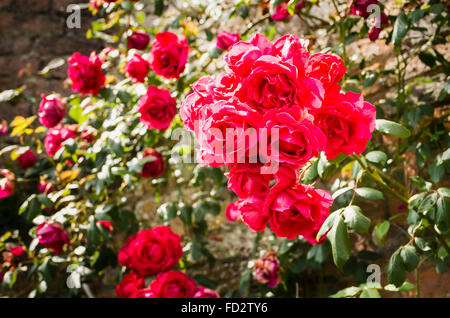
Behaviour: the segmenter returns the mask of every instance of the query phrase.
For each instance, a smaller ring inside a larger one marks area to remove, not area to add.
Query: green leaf
[[[357,293],[361,291],[361,289],[360,287],[352,286],[339,291],[335,294],[334,294],[329,297],[335,298],[352,297],[356,295]]]
[[[155,0],[154,14],[158,16],[161,16],[163,12],[164,6],[164,1],[162,0]]]
[[[411,133],[408,129],[397,123],[390,121],[382,119],[377,119],[376,122],[376,129],[379,131],[384,133],[393,135],[401,138],[405,138],[409,137]]]
[[[335,218],[340,216],[339,215],[343,209],[339,209],[331,213],[324,222],[321,227],[316,237],[316,240],[319,241],[322,236],[326,234],[333,225],[335,222]]]
[[[388,267],[388,282],[395,285],[397,287],[401,286],[405,280],[406,278],[406,272],[402,259],[400,255],[400,249],[399,249],[391,256]]]
[[[382,244],[383,244],[386,239],[390,226],[390,225],[389,221],[386,220],[382,222],[375,226],[374,232],[377,243]]]
[[[89,115],[82,115],[84,108],[80,106],[72,106],[69,111],[69,113],[70,117],[80,125],[87,120],[88,116]]]
[[[345,219],[345,223],[351,228],[359,232],[364,233],[368,233],[371,221],[364,215],[363,214],[360,208],[360,207],[352,205],[345,208],[343,214]]]
[[[400,253],[402,260],[406,270],[410,272],[416,268],[418,264],[420,259],[414,246],[408,245],[401,248]]]
[[[174,202],[167,202],[163,204],[157,209],[157,213],[160,217],[165,223],[168,222],[176,217],[177,213],[177,208]]]
[[[381,296],[377,289],[368,288],[366,289],[364,289],[360,295],[360,298],[381,298]]]
[[[440,231],[445,233],[448,231],[450,223],[450,204],[448,199],[443,197],[441,197],[437,200],[436,205],[436,217],[435,221],[437,226]]]
[[[344,193],[354,188],[352,187],[347,187],[339,189],[332,194],[332,198],[335,199]]]
[[[383,194],[379,191],[371,188],[365,187],[360,187],[362,188],[358,188],[355,190],[358,195],[366,199],[373,200],[378,200],[383,199]]]
[[[376,163],[383,165],[387,162],[387,156],[384,152],[380,151],[372,151],[368,153],[365,156],[367,160],[371,162]]]
[[[364,83],[364,88],[367,88],[373,85],[376,81],[378,79],[379,73],[375,71],[369,71],[365,74]]]
[[[440,188],[437,190],[440,196],[449,197],[450,197],[450,188],[447,188],[444,187]]]
[[[431,68],[435,66],[436,64],[436,57],[431,53],[427,51],[423,51],[418,54],[419,58],[423,63]]]
[[[408,30],[408,25],[407,16],[402,12],[396,19],[394,23],[393,31],[392,36],[393,42],[396,47],[399,47]]]
[[[430,194],[419,204],[417,211],[421,213],[425,212],[429,210],[436,204],[437,198],[437,193],[435,192]]]
[[[343,218],[339,215],[336,219],[332,227],[327,236],[330,241],[332,248],[332,253],[334,262],[341,271],[343,266],[351,256],[351,251],[349,237],[346,225]]]

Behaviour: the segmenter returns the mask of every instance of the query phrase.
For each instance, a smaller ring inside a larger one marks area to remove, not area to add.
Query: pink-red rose
[[[125,66],[128,76],[132,78],[135,82],[141,83],[145,82],[145,80],[149,71],[149,65],[147,61],[143,59],[141,55],[135,53],[133,57],[127,61]]]
[[[44,245],[45,247],[53,250],[55,255],[59,255],[61,253],[62,249],[65,244],[71,245],[70,241],[67,234],[60,225],[54,222],[46,222],[38,225],[36,231],[36,235],[38,239],[40,244]]]
[[[75,92],[79,92],[83,95],[91,94],[95,96],[99,93],[101,87],[105,85],[105,76],[102,72],[102,63],[99,57],[93,51],[89,57],[84,56],[77,52],[72,55],[72,57],[68,60],[69,66],[68,71],[68,75],[72,83],[72,88]]]
[[[145,279],[137,274],[133,272],[130,273],[125,275],[124,275],[121,282],[115,288],[117,296],[117,297],[122,298],[128,298],[134,296],[140,289],[144,288],[145,284]]]
[[[228,50],[229,48],[240,40],[240,37],[238,33],[229,33],[225,31],[220,31],[217,36],[217,40],[216,44],[219,49],[224,50]]]
[[[284,184],[279,185],[275,184],[271,189],[264,203],[264,212],[268,214],[270,227],[275,234],[280,237],[285,237],[289,239],[293,239],[300,235],[306,239],[312,244],[317,244],[315,236],[329,214],[329,208],[333,201],[332,197],[327,191],[319,189],[315,189],[311,186],[298,184],[286,187]]]
[[[148,178],[150,177],[155,178],[160,176],[164,173],[165,169],[165,165],[164,160],[162,154],[152,148],[145,148],[143,157],[146,158],[151,158],[152,161],[147,162],[143,165],[142,172],[138,174],[144,178]]]
[[[270,288],[274,288],[278,285],[281,280],[280,263],[274,251],[269,251],[261,258],[255,261],[253,270],[256,278],[260,283],[265,284]]]
[[[152,229],[148,229],[138,232],[135,237],[131,236],[119,252],[119,261],[122,265],[135,271],[142,276],[151,276],[161,272],[166,271],[174,267],[183,255],[180,236],[173,233],[169,227],[165,226],[160,226]]]
[[[228,189],[233,190],[239,198],[243,199],[251,195],[262,196],[266,195],[269,189],[269,182],[272,176],[261,174],[261,166],[257,164],[244,164],[243,163],[234,165],[232,169],[227,173],[228,181]]]
[[[177,35],[171,32],[166,31],[161,33],[156,34],[156,39],[152,46],[149,56],[149,62],[151,67],[156,74],[168,78],[179,78],[180,74],[184,71],[189,51],[187,39],[183,36],[178,37]]]
[[[10,171],[6,169],[0,169],[0,175],[4,176],[0,179],[0,199],[3,198],[7,197],[13,194],[14,193],[15,183],[14,185],[15,178],[15,174]]]
[[[170,91],[165,89],[160,89],[154,86],[149,86],[145,95],[140,98],[138,104],[140,116],[140,121],[149,129],[153,129],[166,130],[170,125],[172,120],[176,114],[176,100],[171,95]]]
[[[8,123],[5,119],[2,119],[0,123],[0,135],[5,135],[8,131],[9,128]]]
[[[220,298],[219,294],[213,290],[206,288],[203,286],[199,286],[197,289],[197,290],[193,296],[193,298]]]
[[[111,223],[110,221],[98,220],[96,223],[100,225],[105,228],[108,232],[113,232],[114,228]]]
[[[149,43],[150,39],[149,35],[144,31],[142,30],[137,30],[132,33],[128,38],[127,43],[129,49],[133,49],[142,50],[146,49]]]
[[[325,134],[327,138],[325,153],[328,159],[332,159],[336,157],[341,153],[348,154],[361,154],[365,149],[368,141],[371,137],[371,134],[375,129],[376,110],[374,106],[364,100],[361,94],[357,94],[350,91],[344,94],[332,94],[327,96],[323,106],[315,114],[315,123]]]
[[[54,186],[53,183],[50,182],[45,180],[46,179],[40,179],[38,186],[38,191],[41,193],[48,194],[54,190]]]
[[[20,155],[17,159],[22,169],[25,170],[35,165],[37,160],[37,157],[31,149],[28,149],[27,151]]]
[[[48,131],[45,138],[44,143],[46,151],[50,156],[54,156],[57,152],[59,150],[63,147],[62,143],[68,139],[75,138],[77,135],[77,131],[78,127],[75,125],[68,125],[61,128],[53,128]]]
[[[196,292],[197,288],[195,281],[190,278],[185,274],[181,272],[177,271],[170,271],[158,274],[157,278],[151,283],[150,288],[155,298],[192,298]]]
[[[308,76],[320,80],[326,90],[332,89],[334,85],[338,83],[346,73],[346,68],[343,61],[339,56],[330,54],[317,53],[310,56],[306,72]]]
[[[38,112],[39,120],[45,127],[50,128],[54,127],[60,124],[66,114],[66,105],[58,95],[52,94],[46,97],[43,93],[41,96],[42,98]]]

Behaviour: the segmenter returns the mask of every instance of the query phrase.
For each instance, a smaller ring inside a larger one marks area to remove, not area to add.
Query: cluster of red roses
[[[132,271],[124,276],[120,284],[116,286],[116,292],[118,297],[127,298],[215,298],[219,297],[217,293],[202,286],[197,287],[195,281],[182,272],[170,270],[177,265],[183,254],[181,243],[181,237],[173,233],[169,227],[165,226],[160,226],[152,229],[146,229],[137,233],[136,236],[130,236],[125,244],[119,252],[118,258],[120,263]],[[144,277],[148,277],[156,275],[156,277],[151,283],[148,288],[145,288],[145,281]]]
[[[257,34],[248,42],[240,41],[233,45],[224,57],[227,71],[214,78],[209,76],[203,77],[192,85],[193,90],[185,99],[180,110],[180,115],[186,128],[194,132],[200,144],[196,159],[203,164],[213,166],[228,165],[228,187],[236,193],[240,200],[228,206],[226,214],[232,221],[240,217],[253,231],[263,231],[268,223],[276,235],[292,239],[300,235],[313,244],[317,243],[315,236],[328,214],[333,199],[327,191],[315,189],[311,186],[299,184],[300,176],[299,169],[323,150],[328,159],[332,159],[341,153],[347,154],[362,153],[375,127],[375,107],[364,101],[362,95],[351,92],[342,93],[338,83],[346,72],[343,62],[338,56],[319,53],[310,55],[307,49],[307,42],[294,35],[285,35],[273,44],[262,35]],[[263,174],[263,167],[278,167]],[[233,131],[230,145],[229,130]],[[276,184],[270,186],[272,179]]]

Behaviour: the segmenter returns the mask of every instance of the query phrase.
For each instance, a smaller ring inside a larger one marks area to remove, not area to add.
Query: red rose
[[[48,131],[45,138],[44,142],[45,148],[47,152],[50,156],[54,156],[57,152],[57,151],[63,147],[62,143],[66,140],[71,138],[75,138],[76,136],[75,126],[69,125],[62,128],[53,128]]]
[[[198,158],[202,164],[213,166],[219,166],[225,163],[231,164],[248,162],[247,157],[256,155],[256,148],[258,140],[257,134],[257,130],[251,127],[256,127],[261,117],[259,113],[253,109],[247,104],[241,102],[235,98],[227,101],[221,100],[209,105],[202,110],[201,119],[199,123],[200,130],[196,137],[201,147],[201,157]]]
[[[195,281],[190,278],[185,274],[181,272],[177,271],[170,271],[158,274],[157,278],[151,283],[150,288],[155,298],[192,298],[194,295],[197,289]]]
[[[282,184],[275,184],[271,189],[264,203],[264,213],[269,214],[269,222],[271,230],[278,236],[293,239],[301,235],[312,244],[317,244],[315,236],[329,214],[329,208],[333,201],[332,197],[327,191],[319,189],[315,190],[312,186],[297,184],[287,187]]]
[[[152,177],[155,178],[160,176],[164,173],[165,169],[164,159],[162,155],[162,154],[151,148],[146,148],[144,152],[144,158],[149,157],[147,158],[151,158],[154,160],[148,162],[143,165],[142,172],[138,174],[144,178]]]
[[[23,247],[21,246],[12,246],[10,247],[9,248],[10,252],[15,256],[18,257],[22,257],[20,256],[24,255],[25,251]]]
[[[130,77],[136,82],[141,83],[145,82],[149,69],[149,65],[147,61],[143,59],[141,55],[135,53],[133,57],[127,61],[126,66],[126,71],[129,77]]]
[[[62,247],[66,244],[71,245],[71,243],[66,232],[62,228],[59,224],[52,222],[46,222],[38,225],[36,231],[36,235],[38,239],[40,244],[44,245],[45,247],[53,250],[55,255],[59,255],[62,251]]]
[[[270,179],[269,175],[265,175],[261,174],[261,166],[257,164],[237,164],[227,173],[228,181],[228,189],[233,190],[239,198],[243,199],[251,195],[264,196],[268,192],[269,188],[269,183]]]
[[[0,179],[0,199],[12,195],[14,192],[15,185],[14,184],[15,176],[13,173],[6,169],[0,169],[0,175],[3,175],[3,178]]]
[[[155,298],[153,293],[150,288],[143,288],[145,289],[140,289],[135,292],[135,293],[130,296],[130,298]]]
[[[97,131],[92,127],[91,126],[87,126],[82,132],[81,130],[80,136],[86,143],[91,144],[95,141]]]
[[[226,209],[225,213],[225,217],[226,217],[228,221],[233,222],[237,221],[240,217],[239,204],[238,202],[231,202],[233,203],[229,203]]]
[[[193,296],[193,298],[220,298],[219,294],[217,293],[213,290],[206,288],[203,286],[199,286],[197,289],[197,290]]]
[[[9,127],[8,126],[8,122],[4,119],[2,119],[0,123],[0,135],[5,135],[8,131]]]
[[[228,50],[229,48],[240,40],[240,37],[238,33],[230,33],[223,31],[222,31],[218,33],[217,38],[217,42],[216,44],[219,49],[224,50]]]
[[[267,112],[264,116],[263,121],[269,133],[272,133],[271,138],[278,137],[278,142],[278,143],[268,145],[271,159],[281,163],[286,163],[297,166],[302,166],[313,157],[318,156],[319,152],[325,149],[326,142],[326,138],[323,132],[317,127],[313,125],[312,116],[308,115],[301,111],[299,107],[294,107],[290,109],[274,109]],[[273,130],[278,133],[278,136],[273,135]]]
[[[179,78],[180,74],[184,71],[189,51],[188,43],[184,35],[179,37],[175,34],[168,31],[156,34],[156,40],[153,44],[149,56],[150,66],[156,74],[168,78]]]
[[[380,16],[380,21],[377,21],[376,17],[372,22],[372,26],[369,30],[368,35],[370,40],[373,41],[377,40],[382,29],[388,26],[389,24],[389,20],[387,16],[383,11]]]
[[[89,57],[84,56],[77,52],[72,55],[72,57],[68,60],[69,66],[68,71],[68,75],[72,83],[72,88],[75,92],[79,92],[83,95],[91,94],[96,95],[99,93],[101,87],[105,85],[105,76],[102,72],[102,63],[99,57],[93,51]]]
[[[142,96],[138,102],[139,112],[141,114],[140,121],[149,129],[155,129],[164,130],[168,128],[172,120],[176,114],[176,100],[171,95],[170,91],[165,89],[160,89],[154,86],[149,86],[146,95]]]
[[[315,123],[325,134],[327,138],[325,153],[328,159],[332,159],[336,157],[341,153],[348,154],[361,154],[365,149],[368,141],[371,137],[371,133],[375,130],[376,108],[369,103],[364,101],[363,96],[350,91],[344,94],[331,94],[327,96],[323,106],[315,113]]]
[[[133,272],[130,273],[125,275],[124,275],[120,284],[115,287],[117,297],[122,298],[127,298],[131,297],[135,295],[137,291],[145,286],[145,279],[137,274]]]
[[[264,197],[250,196],[245,199],[237,201],[236,203],[239,209],[242,221],[253,231],[262,232],[266,227],[268,220],[268,215],[263,209]]]
[[[137,30],[132,33],[128,38],[127,43],[129,49],[133,49],[142,50],[146,49],[149,43],[150,39],[149,35],[144,31],[142,30]]]
[[[148,229],[138,232],[135,237],[130,237],[125,245],[119,252],[119,262],[123,265],[135,271],[142,276],[152,276],[160,272],[166,271],[174,267],[181,258],[183,253],[182,249],[180,236],[173,233],[169,227],[165,226],[160,226],[152,229]]]
[[[378,4],[378,0],[356,0],[352,2],[352,5],[350,9],[350,14],[356,15],[360,16],[364,18],[368,18],[371,12],[368,8],[371,5],[376,5]]]
[[[52,94],[46,97],[43,93],[41,96],[42,98],[38,112],[39,120],[45,127],[50,128],[54,127],[61,123],[66,113],[66,105],[57,94]]]
[[[29,149],[24,153],[20,155],[17,159],[22,169],[25,170],[35,165],[37,160],[37,156],[35,155],[31,149]]]
[[[317,53],[310,56],[306,72],[308,76],[320,80],[326,90],[330,89],[340,81],[346,72],[346,68],[343,61],[339,56],[329,54]]]
[[[38,185],[38,191],[41,193],[48,194],[54,190],[54,185],[50,182],[47,181],[43,179],[40,179],[40,181]]]
[[[277,40],[274,44],[274,54],[280,57],[284,61],[291,63],[296,66],[298,70],[300,75],[304,75],[310,53],[309,55],[308,49],[309,41],[302,39],[297,36],[293,34],[289,34],[283,36]]]
[[[106,229],[110,232],[113,232],[114,229],[113,226],[112,226],[110,221],[97,220],[99,221],[95,222],[100,225]]]

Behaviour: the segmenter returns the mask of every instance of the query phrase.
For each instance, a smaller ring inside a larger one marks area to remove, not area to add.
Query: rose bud
[[[176,105],[176,100],[171,95],[170,91],[165,89],[160,89],[154,86],[148,86],[147,93],[140,98],[138,104],[140,116],[140,121],[149,129],[155,129],[164,130],[168,128],[177,112]]]
[[[23,170],[27,170],[28,168],[32,167],[36,164],[37,158],[37,157],[30,148],[29,150],[28,150],[24,153],[20,155],[17,159],[20,165]]]
[[[223,50],[227,50],[234,44],[240,40],[240,37],[238,33],[230,33],[223,31],[217,35],[217,40],[216,44],[219,49]]]
[[[116,293],[119,298],[129,298],[135,295],[140,289],[144,288],[145,284],[145,282],[144,278],[133,272],[130,273],[125,275],[124,275],[120,284],[115,287]]]
[[[127,43],[129,49],[133,49],[142,50],[146,49],[149,43],[150,39],[149,35],[144,31],[140,30],[137,30],[132,33],[128,38]]]
[[[5,135],[8,131],[9,127],[8,126],[8,122],[4,119],[2,119],[0,123],[0,135]]]
[[[41,193],[47,194],[53,191],[54,189],[54,185],[50,182],[47,181],[43,179],[40,179],[40,181],[38,185],[38,191]]]
[[[154,160],[146,163],[143,165],[142,172],[138,174],[143,178],[148,178],[150,177],[155,178],[160,176],[164,173],[165,169],[164,159],[162,155],[162,154],[151,148],[146,148],[143,157],[145,158],[149,157],[150,158],[154,158]]]
[[[133,57],[127,61],[125,66],[127,75],[132,78],[135,82],[140,83],[144,83],[146,78],[149,71],[149,63],[145,60],[143,59],[141,55],[135,53]]]
[[[273,251],[269,251],[261,258],[254,262],[254,273],[256,278],[260,283],[267,284],[268,287],[272,288],[276,287],[281,280],[281,275],[279,271],[280,267],[280,264],[275,252]]]
[[[114,229],[113,226],[112,226],[110,221],[108,221],[98,220],[96,223],[102,226],[108,230],[109,232],[113,232]]]
[[[14,189],[15,185],[14,184],[15,176],[13,173],[6,169],[0,169],[0,175],[3,175],[4,177],[0,179],[0,198],[8,197],[14,193]]]
[[[46,223],[39,224],[36,230],[36,235],[38,239],[40,244],[44,245],[45,247],[53,250],[55,255],[59,255],[62,251],[62,247],[66,244],[71,245],[71,243],[66,232],[62,228],[60,225],[54,222],[44,222]]]
[[[45,127],[50,128],[54,127],[60,124],[66,114],[66,105],[57,94],[52,94],[46,97],[43,93],[41,96],[42,98],[38,112],[39,120]]]
[[[219,294],[217,293],[213,290],[206,288],[203,286],[199,286],[193,297],[194,298],[220,298]]]

